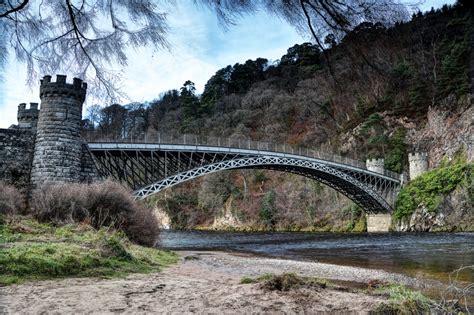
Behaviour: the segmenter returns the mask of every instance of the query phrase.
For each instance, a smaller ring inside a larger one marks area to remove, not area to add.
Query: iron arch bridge
[[[88,140],[88,146],[96,167],[101,177],[111,177],[131,187],[136,198],[143,199],[164,189],[204,175],[224,170],[247,169],[267,169],[298,174],[321,182],[340,192],[370,213],[391,212],[393,201],[401,186],[401,176],[385,170],[382,174],[367,170],[364,163],[339,156],[302,148],[296,149],[285,145],[230,139],[226,140],[218,138],[204,143],[195,138],[183,136],[180,141],[157,138],[152,139],[102,140],[96,137]]]

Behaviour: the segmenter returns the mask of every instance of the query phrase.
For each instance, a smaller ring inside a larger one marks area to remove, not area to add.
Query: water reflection
[[[279,233],[248,233],[226,232],[190,231],[164,231],[161,235],[160,246],[171,249],[216,250],[226,250],[250,252],[261,255],[302,260],[326,262],[344,265],[353,265],[371,268],[376,268],[405,273],[415,276],[424,276],[440,280],[447,281],[449,273],[461,266],[474,265],[474,233],[389,234],[343,234],[321,233]],[[465,272],[460,277],[466,281],[474,281],[474,272]]]

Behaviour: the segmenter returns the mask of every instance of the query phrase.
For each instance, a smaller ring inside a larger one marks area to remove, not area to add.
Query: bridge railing
[[[89,143],[111,143],[150,144],[168,144],[191,145],[210,146],[243,149],[281,153],[297,155],[349,165],[361,169],[367,169],[364,162],[335,154],[305,147],[286,144],[281,144],[265,141],[255,141],[247,139],[235,137],[219,137],[185,134],[177,136],[155,132],[148,132],[144,134],[136,135],[130,134],[126,136],[120,134],[104,132],[105,131],[83,131],[83,138]],[[388,170],[384,170],[384,175],[399,180],[401,175]]]

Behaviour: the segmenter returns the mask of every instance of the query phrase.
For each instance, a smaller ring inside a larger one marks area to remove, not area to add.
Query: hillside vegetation
[[[399,173],[408,171],[407,153],[416,150],[429,152],[431,168],[438,166],[443,157],[450,158],[457,152],[468,149],[473,110],[470,98],[469,72],[474,20],[471,11],[459,5],[451,7],[445,5],[441,10],[415,14],[411,21],[387,28],[379,24],[362,23],[337,44],[331,36],[327,36],[325,54],[310,43],[296,44],[275,64],[261,57],[220,69],[209,79],[202,94],[198,96],[193,82],[187,80],[180,89],[166,92],[150,103],[135,103],[124,106],[116,104],[103,108],[97,106],[90,108],[86,127],[117,137],[128,137],[149,132],[178,135],[185,133],[270,141],[325,150],[361,160],[376,157],[385,157],[385,168]],[[270,229],[296,229],[350,231],[364,228],[364,213],[344,196],[314,181],[294,175],[261,170],[240,170],[215,174],[181,185],[149,200],[170,216],[174,228],[200,227]],[[403,192],[396,217],[408,214],[419,200],[413,200],[408,204]]]

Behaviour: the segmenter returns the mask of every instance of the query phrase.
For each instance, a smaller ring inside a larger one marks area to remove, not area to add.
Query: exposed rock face
[[[472,229],[472,222],[474,222],[474,205],[473,205],[469,195],[468,188],[460,187],[445,197],[439,208],[441,210],[437,213],[429,212],[424,204],[420,204],[410,218],[400,221],[395,228],[398,231],[403,231],[416,232],[464,230],[468,230]]]
[[[161,208],[155,208],[155,215],[158,221],[159,225],[161,229],[166,229],[166,230],[171,228],[171,220],[168,214]]]
[[[458,110],[452,113],[448,109],[455,100],[451,99],[447,99],[445,104],[439,108],[432,108],[428,111],[427,118],[427,122],[424,128],[418,130],[414,129],[408,133],[408,140],[413,146],[417,145],[421,146],[424,151],[428,152],[429,164],[430,168],[437,167],[443,158],[446,156],[450,159],[461,149],[465,150],[469,161],[473,161],[474,155],[474,145],[473,141],[474,129],[474,106],[470,105],[467,99],[459,100],[465,104],[457,106]]]
[[[409,231],[416,231],[423,232],[430,231],[433,227],[440,226],[444,225],[444,215],[441,213],[438,214],[434,213],[430,213],[425,206],[426,205],[421,204],[415,211],[412,215],[410,219],[409,226]]]
[[[232,204],[233,198],[231,197],[233,196],[229,197],[225,204],[222,215],[215,218],[213,223],[212,226],[213,229],[223,229],[223,230],[231,228],[235,228],[241,226],[241,224],[237,218],[236,218],[232,212]]]

